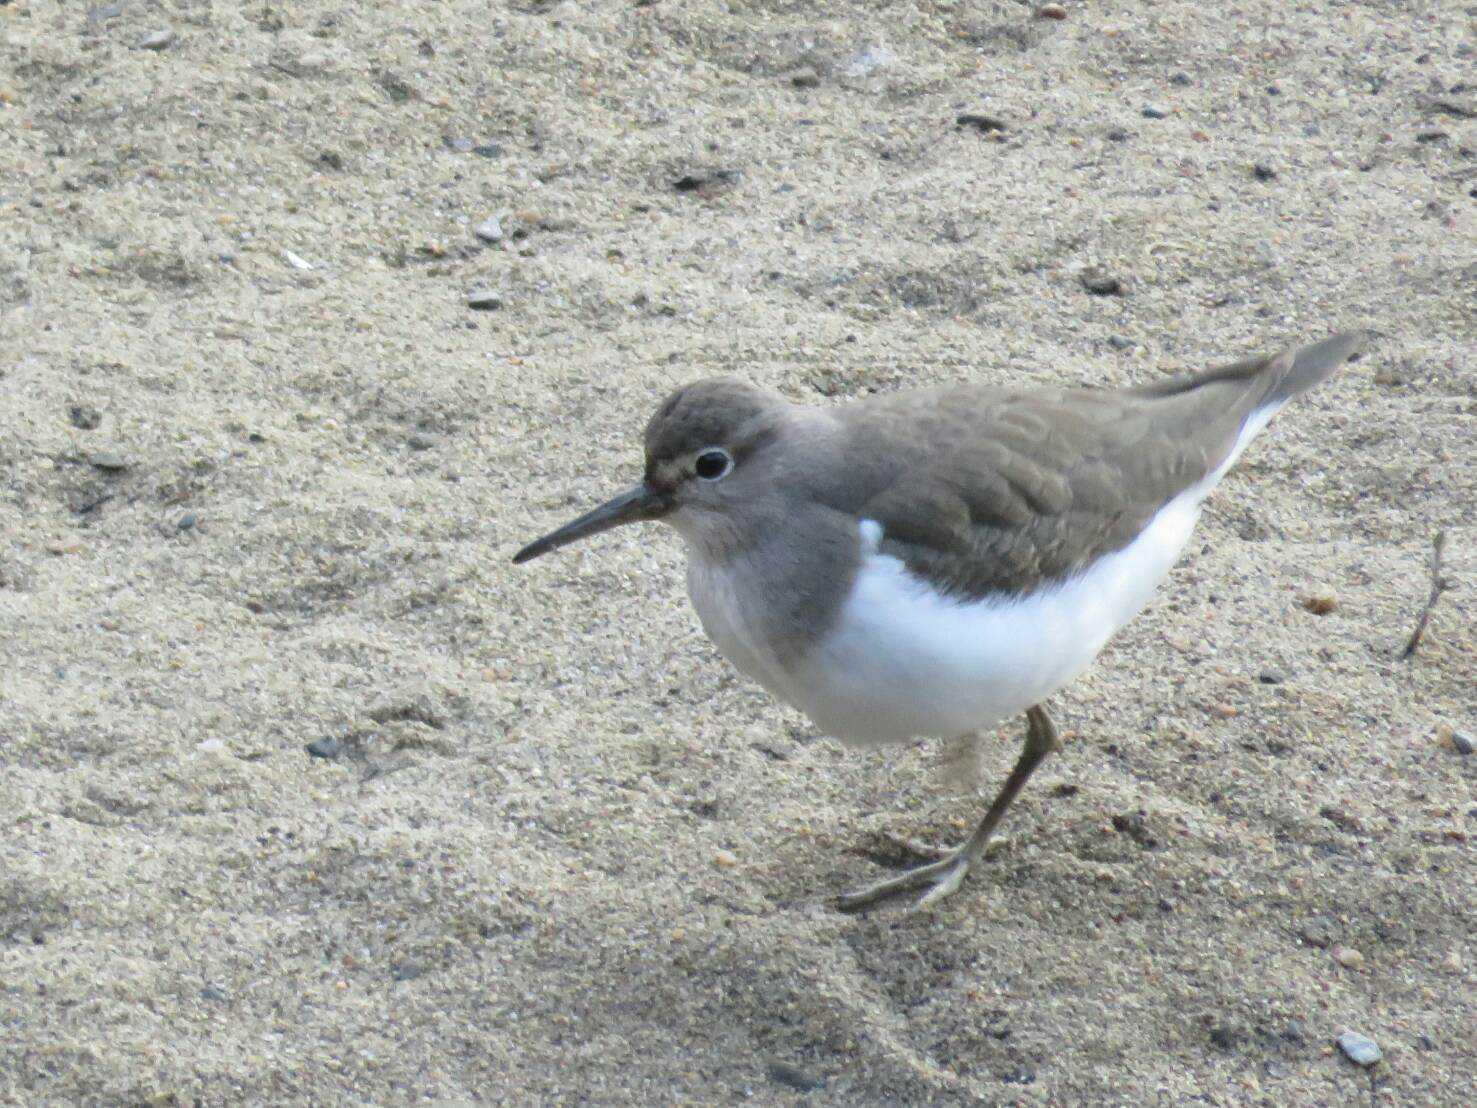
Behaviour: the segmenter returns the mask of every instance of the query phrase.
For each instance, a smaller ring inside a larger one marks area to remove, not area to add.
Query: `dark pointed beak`
[[[623,524],[659,519],[671,509],[671,500],[646,483],[642,482],[560,528],[526,545],[513,556],[513,563],[520,564],[561,547]]]

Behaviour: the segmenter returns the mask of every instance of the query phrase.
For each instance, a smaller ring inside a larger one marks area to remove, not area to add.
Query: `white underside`
[[[1118,630],[1142,610],[1182,550],[1199,515],[1199,498],[1185,494],[1164,507],[1132,545],[1098,560],[1079,575],[1021,598],[993,597],[971,603],[952,599],[910,573],[899,559],[875,553],[881,527],[869,520],[860,525],[867,553],[856,585],[833,632],[813,651],[793,688],[794,703],[824,731],[849,742],[870,745],[923,736],[958,737],[1010,718],[1039,703],[1080,674]]]
[[[1080,674],[1114,634],[1143,609],[1184,548],[1199,517],[1202,500],[1274,412],[1268,408],[1249,419],[1232,454],[1217,471],[1164,506],[1131,545],[1097,560],[1079,574],[1024,597],[961,601],[945,595],[911,573],[900,559],[879,553],[882,526],[868,519],[858,525],[864,561],[834,629],[797,665],[781,667],[747,629],[742,598],[726,593],[725,582],[695,566],[688,584],[707,631],[727,657],[764,686],[805,713],[823,731],[853,744],[872,745],[928,736],[957,738],[1012,717],[1039,703]]]

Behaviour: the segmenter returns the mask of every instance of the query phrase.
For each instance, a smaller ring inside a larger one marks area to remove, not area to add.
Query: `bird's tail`
[[[1132,390],[1138,395],[1159,399],[1180,413],[1180,425],[1207,436],[1213,427],[1223,434],[1221,450],[1210,453],[1211,471],[1204,484],[1207,489],[1215,484],[1252,440],[1287,402],[1314,387],[1362,349],[1368,335],[1350,330],[1301,349],[1288,349],[1274,355],[1253,357],[1199,373],[1157,382]]]
[[[1168,379],[1132,389],[1139,395],[1160,398],[1185,397],[1197,393],[1236,397],[1246,406],[1242,410],[1245,415],[1266,408],[1275,408],[1317,385],[1362,349],[1367,338],[1367,332],[1350,330],[1301,349],[1289,349],[1270,356],[1256,356],[1201,372]]]
[[[1289,350],[1271,361],[1275,363],[1286,359],[1288,364],[1273,384],[1260,406],[1279,405],[1309,390],[1328,377],[1344,363],[1363,349],[1368,337],[1367,332],[1351,331],[1333,336],[1320,342],[1294,351]]]

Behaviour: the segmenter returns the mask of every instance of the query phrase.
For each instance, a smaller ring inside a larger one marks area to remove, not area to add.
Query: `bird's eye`
[[[727,475],[733,464],[731,457],[725,451],[718,449],[711,449],[704,452],[697,457],[695,464],[695,473],[701,479],[708,481],[716,481]]]

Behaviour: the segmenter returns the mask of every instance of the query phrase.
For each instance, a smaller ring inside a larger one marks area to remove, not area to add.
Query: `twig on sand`
[[[1442,557],[1446,536],[1444,530],[1437,532],[1433,539],[1431,560],[1430,564],[1431,588],[1428,598],[1420,614],[1416,625],[1401,654],[1402,659],[1408,659],[1415,653],[1423,637],[1433,610],[1442,594],[1451,587],[1451,582],[1442,575]]]

